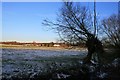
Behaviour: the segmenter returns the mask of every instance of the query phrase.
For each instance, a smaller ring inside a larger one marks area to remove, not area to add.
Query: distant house
[[[52,46],[56,47],[60,47],[60,44],[55,44]]]

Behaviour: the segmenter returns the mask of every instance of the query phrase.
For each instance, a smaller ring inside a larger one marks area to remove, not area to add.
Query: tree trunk
[[[102,54],[104,51],[103,46],[101,42],[98,38],[92,37],[88,38],[88,40],[86,42],[86,46],[88,50],[88,52],[87,56],[84,60],[85,63],[91,63],[91,59],[93,54],[95,53],[99,56],[96,57],[99,57],[101,53]]]

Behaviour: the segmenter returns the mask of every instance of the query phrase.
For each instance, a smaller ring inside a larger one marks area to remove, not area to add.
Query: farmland
[[[18,77],[22,77],[26,75],[26,77],[29,76],[29,77],[33,77],[39,73],[39,74],[46,73],[49,68],[51,70],[56,68],[57,69],[66,67],[76,65],[76,62],[79,62],[84,56],[85,58],[86,52],[86,50],[79,51],[65,50],[36,50],[32,49],[34,50],[28,49],[3,49],[2,52],[2,73],[3,78],[5,78],[9,79],[9,78],[17,76]]]
[[[78,50],[58,49],[20,49],[10,48],[12,49],[7,48],[3,48],[2,51],[2,80],[24,80],[51,80],[90,80],[88,79],[95,80],[97,79],[100,80],[108,79],[115,80],[113,79],[118,80],[120,79],[119,75],[120,71],[119,69],[120,65],[120,59],[116,52],[114,53],[113,54],[113,50],[107,50],[101,58],[103,63],[102,64],[102,65],[94,63],[92,64],[83,64],[83,58],[86,57],[87,53],[87,50],[85,49]]]

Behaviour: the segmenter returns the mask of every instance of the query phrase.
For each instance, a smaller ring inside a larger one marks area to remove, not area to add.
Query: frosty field
[[[87,52],[84,50],[79,51],[65,50],[38,50],[22,49],[2,49],[2,75],[4,79],[4,77],[7,78],[11,78],[13,76],[17,76],[22,77],[27,76],[32,77],[37,74],[40,74],[44,72],[47,72],[48,69],[52,69],[63,68],[63,67],[76,65],[75,63],[80,61],[83,57],[85,57]]]

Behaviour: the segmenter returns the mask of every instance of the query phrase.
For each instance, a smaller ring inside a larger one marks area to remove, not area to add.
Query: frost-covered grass
[[[38,73],[41,74],[48,72],[50,70],[52,70],[61,69],[65,67],[69,67],[74,65],[84,57],[85,57],[86,53],[86,51],[82,50],[84,51],[78,51],[62,50],[38,50],[22,49],[3,49],[2,52],[2,67],[3,79],[4,77],[6,78],[10,78],[14,76],[14,77],[19,75],[23,76],[25,75],[30,77]]]
[[[17,49],[3,49],[2,54],[2,61],[3,65],[2,66],[3,80],[7,80],[5,79],[12,80],[120,80],[120,75],[119,77],[120,71],[120,58],[115,54],[116,52],[112,52],[114,51],[104,53],[104,54],[101,58],[102,62],[104,62],[104,64],[83,64],[81,60],[82,59],[86,56],[87,51],[84,50],[82,51],[61,50],[43,50]],[[112,54],[114,53],[114,55]]]

